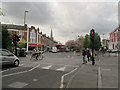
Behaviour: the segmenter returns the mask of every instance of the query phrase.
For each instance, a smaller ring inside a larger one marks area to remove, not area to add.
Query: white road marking
[[[20,67],[16,67],[14,68],[8,69],[1,71],[0,72],[1,73],[6,72],[12,70],[14,70]],[[21,64],[18,66],[23,66],[25,64]]]
[[[101,70],[107,71],[111,71],[111,69],[103,69]]]
[[[29,84],[22,82],[15,82],[7,86],[14,88],[22,88],[27,85]]]
[[[40,64],[35,67],[27,71],[31,71],[35,69],[40,66]]]
[[[69,88],[70,84],[75,76],[77,75],[79,71],[77,71],[77,72],[73,74],[71,78],[70,78],[66,87],[67,88]],[[78,69],[78,68],[77,67],[77,69]]]
[[[18,66],[23,66],[25,64],[21,64]]]
[[[10,76],[14,75],[21,74],[29,71],[23,71],[21,72],[13,73],[1,76],[4,77]]]
[[[76,68],[70,72],[65,74],[61,77],[61,81],[60,88],[64,88],[64,83],[63,85],[64,81],[64,77],[72,73],[78,69],[79,68]]]
[[[75,67],[75,68],[80,66],[68,65],[63,64],[59,64],[47,63],[40,63],[43,64],[50,64],[55,65],[66,66]]]
[[[34,82],[38,81],[38,79],[33,79]]]
[[[55,70],[59,71],[65,71],[65,68],[67,67],[62,67]]]
[[[118,66],[118,64],[101,64],[101,66]]]
[[[98,88],[102,88],[102,83],[101,70],[99,65],[98,72]]]
[[[11,70],[9,69],[1,71],[0,72],[1,73]]]
[[[6,75],[1,76],[4,77],[15,75],[24,73],[29,72],[35,69],[40,66],[40,64],[35,67],[29,70],[24,71],[15,73],[8,74]]]
[[[41,68],[44,69],[49,69],[53,66],[51,65],[44,67]]]

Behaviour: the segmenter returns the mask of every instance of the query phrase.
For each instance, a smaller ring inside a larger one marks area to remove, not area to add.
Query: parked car
[[[5,49],[0,49],[0,61],[1,59],[0,64],[3,65],[11,65],[9,64],[16,66],[16,67],[19,66],[20,60],[19,62],[19,58],[9,51]]]
[[[52,52],[52,47],[49,47],[49,52]]]
[[[107,52],[111,53],[113,51],[110,49],[108,49]]]
[[[110,51],[113,53],[115,53],[119,51],[115,49],[114,49]]]
[[[69,52],[70,50],[71,49],[67,48],[66,47],[65,52]]]
[[[58,53],[57,52],[57,47],[52,47],[52,52]]]

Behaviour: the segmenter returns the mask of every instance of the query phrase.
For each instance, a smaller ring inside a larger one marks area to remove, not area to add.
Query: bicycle
[[[38,55],[38,59],[41,60],[44,58],[44,52],[41,51]]]
[[[37,58],[38,58],[36,53],[32,53],[31,56],[30,60],[37,60]]]

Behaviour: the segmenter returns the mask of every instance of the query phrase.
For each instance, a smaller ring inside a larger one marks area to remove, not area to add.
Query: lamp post
[[[24,41],[25,39],[25,29],[26,17],[26,13],[29,11],[25,11],[24,14]]]
[[[26,13],[29,11],[25,11],[24,14],[24,25],[25,27],[26,19]]]
[[[105,34],[104,32],[103,35],[103,39],[105,39],[105,36],[104,38]]]

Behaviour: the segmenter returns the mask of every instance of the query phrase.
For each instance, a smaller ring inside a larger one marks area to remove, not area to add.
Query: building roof
[[[7,26],[8,29],[24,29],[24,26],[11,24],[2,24],[2,26]]]
[[[120,31],[120,28],[119,30],[120,25],[119,27],[117,27],[114,31],[113,31],[109,33],[113,33],[117,31],[117,30]]]

